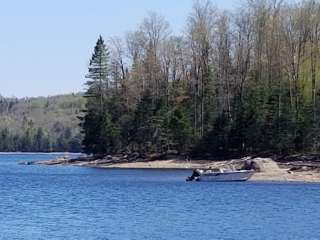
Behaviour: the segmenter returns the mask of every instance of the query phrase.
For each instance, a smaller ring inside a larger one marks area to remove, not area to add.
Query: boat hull
[[[217,173],[213,173],[203,174],[197,177],[196,181],[206,182],[210,182],[229,181],[246,181],[251,178],[251,176],[255,173],[252,171],[239,171],[237,172],[231,172]]]

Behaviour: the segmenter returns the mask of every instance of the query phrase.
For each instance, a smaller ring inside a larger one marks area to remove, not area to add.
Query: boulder
[[[21,161],[23,162],[18,162],[19,165],[33,165],[36,163],[32,161]]]
[[[122,160],[123,159],[119,156],[113,156],[112,158],[112,162],[113,161],[117,162],[118,160],[118,162]]]
[[[97,159],[99,160],[95,160],[94,163],[95,164],[97,165],[102,164],[107,164],[111,162],[110,160],[106,159]]]
[[[300,172],[313,170],[314,168],[315,167],[307,166],[294,166],[290,168],[289,171],[291,172],[295,172],[299,171]]]
[[[277,163],[273,160],[269,158],[253,158],[255,159],[251,159],[245,160],[243,168],[244,169],[248,170],[251,169],[255,170],[257,172],[272,172],[279,171],[280,169]]]
[[[138,158],[139,156],[140,158],[140,154],[138,152],[134,152],[129,155],[130,160],[134,160]]]

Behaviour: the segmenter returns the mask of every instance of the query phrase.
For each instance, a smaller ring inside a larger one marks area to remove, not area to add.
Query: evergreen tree
[[[171,133],[172,139],[172,146],[176,149],[181,152],[187,151],[191,143],[192,130],[190,122],[188,118],[185,113],[187,112],[179,106],[178,108],[174,110],[170,117],[168,128],[169,128]]]
[[[142,98],[138,104],[138,105],[134,114],[133,126],[133,139],[134,141],[137,145],[139,150],[142,151],[148,151],[148,150],[152,144],[152,135],[153,137],[151,118],[152,120],[153,112],[153,100],[149,91],[147,91]]]
[[[107,103],[109,90],[109,53],[102,37],[100,36],[96,44],[89,66],[88,73],[86,77],[89,80],[86,82],[87,88],[85,96],[87,99],[86,108],[84,112],[84,117],[81,117],[82,123],[81,125],[83,130],[84,137],[82,142],[84,151],[87,153],[99,154],[103,154],[111,150],[108,146],[106,137],[109,130],[109,125],[110,123]]]

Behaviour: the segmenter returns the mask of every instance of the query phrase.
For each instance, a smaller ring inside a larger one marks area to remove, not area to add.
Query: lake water
[[[13,155],[1,154],[0,159],[0,239],[80,239],[139,240],[143,239],[166,240],[194,239],[198,240],[219,239],[273,239],[278,240],[291,239],[320,239],[320,184],[296,184],[251,182],[239,183],[188,183],[184,181],[190,171],[132,170],[107,170],[66,166],[42,166],[32,165],[28,166],[18,165],[19,161],[56,158],[56,155],[33,154]]]

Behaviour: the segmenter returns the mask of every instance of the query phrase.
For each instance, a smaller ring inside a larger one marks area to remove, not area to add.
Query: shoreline
[[[218,161],[202,160],[193,160],[189,161],[176,159],[162,160],[139,161],[133,162],[109,162],[100,159],[96,160],[81,158],[83,159],[60,159],[56,159],[32,162],[31,164],[49,165],[67,165],[105,169],[148,170],[191,170],[199,168],[224,168],[239,169],[244,167],[244,165],[248,159],[239,159]],[[320,183],[320,163],[315,165],[314,167],[310,167],[311,163],[306,161],[304,162],[276,162],[271,159],[261,158],[256,158],[254,159],[250,159],[261,165],[249,181],[262,181],[287,182]],[[24,165],[30,165],[29,163]]]
[[[83,154],[81,153],[65,152],[0,152],[0,155],[35,155],[33,154],[42,155],[79,155],[79,156]]]

